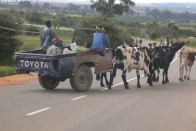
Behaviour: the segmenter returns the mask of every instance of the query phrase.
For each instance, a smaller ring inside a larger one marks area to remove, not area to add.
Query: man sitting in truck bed
[[[47,50],[46,54],[51,55],[58,55],[63,53],[63,47],[62,40],[60,40],[57,38],[53,38],[52,41],[53,45],[50,46]]]
[[[96,27],[96,31],[93,35],[93,44],[91,48],[91,50],[98,53],[103,56],[105,55],[105,49],[108,45],[108,40],[106,36],[106,34],[104,34],[104,27],[101,25],[97,25]]]

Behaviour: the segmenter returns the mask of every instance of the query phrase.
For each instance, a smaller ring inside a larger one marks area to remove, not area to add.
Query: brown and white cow
[[[180,75],[179,80],[181,81],[186,80],[190,80],[190,73],[192,66],[193,65],[195,60],[196,50],[188,47],[184,47],[180,50],[179,55],[179,65]],[[185,71],[185,76],[184,73],[184,68],[186,72]],[[184,74],[184,79],[183,77]]]
[[[126,46],[118,46],[116,50],[115,51],[115,55],[113,61],[113,69],[110,78],[110,82],[108,85],[108,89],[111,89],[112,83],[113,85],[113,80],[116,75],[116,71],[117,69],[121,69],[122,71],[122,79],[124,83],[124,87],[127,89],[129,89],[128,83],[126,79],[126,73],[132,71],[130,70],[136,69],[137,77],[138,81],[137,83],[137,87],[139,88],[141,87],[139,79],[140,79],[139,69],[140,70],[144,70],[145,74],[148,75],[148,80],[147,80],[150,86],[154,85],[152,83],[152,82],[149,70],[150,59],[147,53],[147,48],[143,47],[145,48],[130,47]]]

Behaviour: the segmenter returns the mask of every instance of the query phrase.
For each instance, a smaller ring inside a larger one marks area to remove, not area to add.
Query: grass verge
[[[9,60],[0,61],[0,77],[12,75],[17,74],[16,70],[15,69],[15,59],[13,58]]]

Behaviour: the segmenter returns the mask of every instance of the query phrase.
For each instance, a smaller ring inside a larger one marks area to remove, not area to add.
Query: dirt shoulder
[[[3,77],[0,77],[0,88],[7,87],[7,86],[21,84],[32,81],[37,80],[37,76],[30,75],[26,74],[18,74],[20,75],[15,75]]]

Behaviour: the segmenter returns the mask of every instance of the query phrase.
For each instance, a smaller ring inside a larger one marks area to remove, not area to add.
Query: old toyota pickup
[[[78,53],[74,53],[55,55],[48,55],[44,54],[41,50],[23,51],[15,53],[16,61],[16,70],[18,73],[22,73],[29,74],[33,72],[37,73],[38,75],[38,79],[41,86],[46,89],[55,89],[58,85],[59,83],[64,81],[69,78],[71,86],[75,91],[81,92],[86,91],[91,87],[93,80],[93,73],[96,74],[104,72],[108,72],[111,70],[112,64],[112,52],[110,48],[107,48],[106,51],[105,56],[101,56],[101,55],[91,51],[89,51]],[[86,29],[79,29],[75,30],[75,33],[74,33],[72,42],[77,41],[75,40],[79,39],[84,43],[90,42],[92,43],[94,29],[88,29],[84,28]],[[65,46],[64,48],[70,48],[69,46]]]

